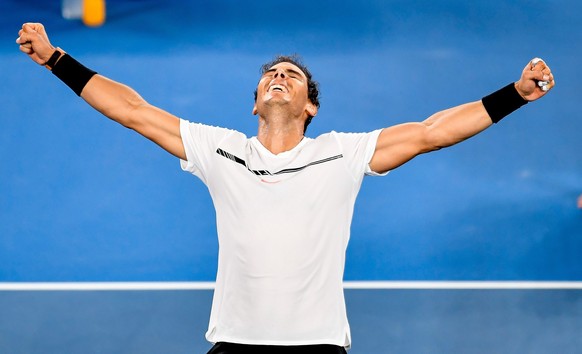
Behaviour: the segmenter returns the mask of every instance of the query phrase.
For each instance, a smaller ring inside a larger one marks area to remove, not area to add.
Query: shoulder
[[[205,137],[206,139],[210,138],[219,139],[227,137],[231,137],[237,139],[241,139],[246,140],[248,139],[246,135],[238,131],[232,129],[209,125],[201,123],[190,122],[190,121],[184,119],[180,119],[180,127],[181,133],[183,137],[187,135],[198,138]]]
[[[367,132],[343,132],[331,131],[327,133],[322,134],[313,140],[319,142],[333,142],[337,143],[341,145],[346,145],[371,144],[375,144],[382,129],[378,129],[373,131]]]

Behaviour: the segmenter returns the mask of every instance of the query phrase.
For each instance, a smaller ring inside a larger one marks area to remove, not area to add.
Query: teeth
[[[272,85],[270,88],[271,91],[276,90],[278,90],[282,92],[286,92],[286,90],[284,86],[280,85]]]

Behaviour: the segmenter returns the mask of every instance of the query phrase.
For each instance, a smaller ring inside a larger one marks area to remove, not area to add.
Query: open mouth
[[[273,92],[281,92],[285,93],[288,92],[287,88],[285,86],[276,84],[269,87],[269,91]]]

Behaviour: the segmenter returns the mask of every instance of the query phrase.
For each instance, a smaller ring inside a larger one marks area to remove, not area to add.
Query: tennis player
[[[351,343],[342,285],[345,257],[356,196],[365,175],[383,175],[419,155],[456,144],[481,132],[522,106],[547,94],[555,85],[554,77],[545,62],[537,58],[527,63],[518,80],[478,100],[438,112],[423,121],[401,124],[365,133],[344,133],[332,132],[311,138],[305,136],[305,129],[319,109],[318,86],[307,69],[297,57],[279,57],[265,65],[256,89],[253,112],[258,118],[257,136],[249,138],[237,131],[187,121],[151,105],[131,88],[88,69],[63,50],[51,44],[43,26],[37,23],[25,23],[19,33],[19,48],[38,64],[43,65],[95,109],[111,119],[151,140],[180,160],[181,168],[201,179],[209,189],[216,211],[219,246],[219,263],[211,314],[206,338],[213,344],[210,354],[273,353],[345,353]]]

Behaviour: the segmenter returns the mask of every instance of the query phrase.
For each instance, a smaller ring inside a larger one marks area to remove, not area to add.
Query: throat
[[[273,129],[273,127],[266,127],[262,129],[260,124],[257,138],[262,145],[273,154],[279,154],[293,149],[301,142],[304,137],[303,132],[303,128],[297,129]]]

